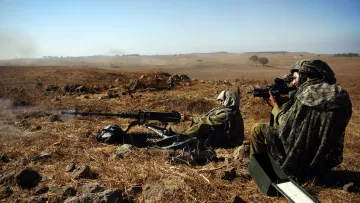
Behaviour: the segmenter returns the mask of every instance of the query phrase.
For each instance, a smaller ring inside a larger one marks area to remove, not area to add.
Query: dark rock
[[[8,157],[4,154],[0,153],[0,163],[8,163],[10,161],[9,157]]]
[[[66,172],[70,172],[74,171],[76,167],[75,168],[75,163],[72,163],[66,166]]]
[[[64,192],[62,193],[62,197],[65,198],[73,196],[75,196],[77,192],[74,188],[70,187],[64,187]]]
[[[27,168],[17,173],[17,175],[15,177],[16,182],[18,186],[24,189],[30,189],[37,186],[40,182],[41,181],[41,177],[38,172],[32,169],[28,168]]]
[[[67,203],[85,203],[92,202],[111,203],[121,203],[125,202],[123,200],[122,193],[120,189],[110,189],[100,193],[96,193],[84,194],[76,197],[72,197],[65,200],[64,202]]]
[[[234,179],[236,176],[236,169],[233,167],[230,168],[225,170],[224,170],[221,176],[221,179],[230,181]]]
[[[50,90],[52,92],[57,90],[60,88],[58,86],[54,85],[47,85],[45,89],[45,90],[49,92]]]
[[[47,193],[49,191],[49,187],[47,186],[43,186],[37,190],[34,194],[35,195],[39,195]]]
[[[1,186],[0,189],[0,199],[3,199],[8,197],[11,196],[11,195],[13,192],[10,188],[9,186]]]
[[[60,121],[61,122],[62,121],[59,116],[60,115],[51,115],[50,117],[49,115],[48,121],[51,122],[56,122]]]
[[[16,173],[15,170],[11,170],[9,171],[5,171],[2,175],[1,173],[0,180],[0,184],[9,183],[9,184],[13,184],[15,181],[14,182],[15,178],[14,178]]]
[[[353,182],[349,182],[351,183],[346,184],[343,186],[343,190],[347,192],[357,192],[357,188],[355,186]]]
[[[82,98],[87,99],[90,97],[87,95],[86,95]]]
[[[246,203],[246,201],[242,199],[242,198],[237,195],[236,195],[232,197],[232,201],[233,199],[232,203]]]
[[[66,199],[66,198],[71,196],[75,196],[77,192],[74,188],[67,186],[54,186],[50,188],[49,192],[56,195],[61,198]]]
[[[130,187],[125,190],[126,193],[132,196],[135,196],[142,192],[143,188],[142,190],[142,185],[134,185]]]
[[[96,183],[89,183],[83,186],[82,189],[82,193],[85,194],[92,193],[96,193],[103,192],[105,190],[103,185],[99,183],[95,182]]]
[[[42,129],[42,127],[40,126],[36,126],[32,128],[31,131],[37,131]]]
[[[79,167],[74,170],[73,175],[74,173],[74,178],[77,179],[83,178],[87,179],[91,179],[95,178],[94,175],[96,175],[92,173],[90,167],[86,165],[83,165]]]
[[[44,151],[42,152],[33,158],[33,161],[38,161],[51,158],[52,157],[52,153],[50,152]]]

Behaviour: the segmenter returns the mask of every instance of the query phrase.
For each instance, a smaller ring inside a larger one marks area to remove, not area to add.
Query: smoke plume
[[[26,58],[33,57],[36,55],[36,46],[34,41],[32,37],[29,35],[20,31],[13,31],[6,29],[0,29],[0,59]]]

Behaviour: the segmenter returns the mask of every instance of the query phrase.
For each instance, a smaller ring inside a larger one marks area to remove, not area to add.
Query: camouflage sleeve
[[[197,117],[193,119],[194,124],[195,123],[198,123],[210,125],[219,125],[223,124],[226,116],[226,113],[221,113],[217,115],[207,116]]]
[[[220,113],[220,114],[209,116],[207,116],[197,117],[192,120],[192,124],[190,126],[185,132],[187,135],[192,136],[198,136],[199,131],[202,124],[213,125],[211,126],[219,125],[223,124],[226,116],[226,113]]]
[[[274,117],[274,123],[278,126],[282,124],[282,119],[281,119],[284,113],[278,106],[276,107],[274,107],[272,111],[272,113]]]

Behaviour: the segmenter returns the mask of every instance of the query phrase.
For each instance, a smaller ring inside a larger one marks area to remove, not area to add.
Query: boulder
[[[60,198],[65,199],[72,196],[75,196],[77,192],[73,187],[67,186],[54,186],[50,188],[49,192],[58,196],[58,197],[62,197]]]
[[[87,165],[83,165],[77,168],[73,171],[74,179],[78,179],[82,178],[89,179],[93,179],[95,178],[95,174],[92,173],[90,167]]]
[[[40,182],[42,178],[38,172],[30,168],[27,168],[23,170],[16,174],[15,178],[16,184],[20,187],[24,189],[30,189],[37,186]]]
[[[95,183],[89,183],[82,186],[82,193],[85,194],[92,193],[96,193],[103,192],[105,190],[103,185],[97,182],[93,182]]]

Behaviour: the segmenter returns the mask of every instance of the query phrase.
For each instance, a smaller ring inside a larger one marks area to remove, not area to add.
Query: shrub
[[[259,56],[254,55],[249,58],[249,59],[253,61],[255,64],[256,60],[257,62],[259,58],[257,57]]]
[[[267,64],[269,62],[268,58],[264,57],[262,57],[258,59],[258,62],[262,64],[263,65]]]

